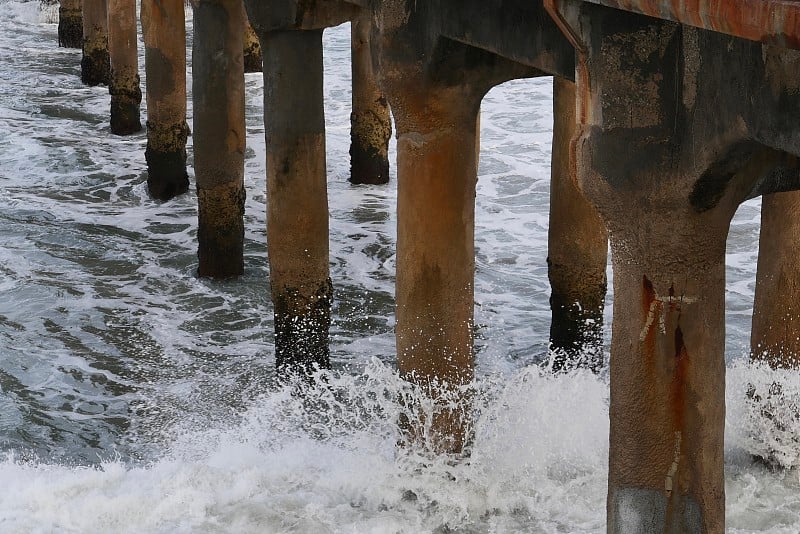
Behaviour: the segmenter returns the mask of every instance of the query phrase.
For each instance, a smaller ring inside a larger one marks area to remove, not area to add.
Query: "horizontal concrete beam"
[[[261,35],[268,32],[287,30],[315,30],[336,26],[353,19],[368,0],[246,0],[245,3],[251,24],[256,32]]]
[[[629,11],[649,16],[673,21],[750,40],[778,46],[785,48],[800,49],[800,1],[794,0],[583,0],[586,2]]]
[[[540,70],[548,74],[574,80],[575,58],[574,49],[545,10],[542,1],[518,0],[442,0],[440,4],[440,30],[442,35],[452,40],[491,52],[497,55]]]

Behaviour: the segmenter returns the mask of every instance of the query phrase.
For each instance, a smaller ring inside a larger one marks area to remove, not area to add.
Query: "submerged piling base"
[[[110,84],[110,60],[107,47],[88,47],[84,44],[84,51],[81,63],[81,81],[88,86],[106,85]]]
[[[59,15],[58,34],[59,46],[66,48],[73,48],[78,49],[82,48],[83,38],[82,12],[79,1],[77,7],[69,6],[65,0],[59,8]]]
[[[148,170],[148,188],[151,195],[155,199],[165,201],[188,191],[189,183],[186,167],[186,152],[185,147],[189,132],[188,126],[184,123],[163,127],[155,126],[149,120],[147,124],[148,134],[148,142],[145,154]]]
[[[142,130],[142,126],[140,118],[140,106],[142,95],[139,85],[139,76],[137,75],[132,83],[126,83],[117,87],[112,78],[112,84],[109,89],[111,97],[111,106],[110,110],[111,120],[111,132],[118,135],[127,135],[138,132]]]
[[[83,0],[82,43],[81,79],[83,83],[92,86],[110,84],[111,68],[108,46],[108,13],[106,0]]]
[[[220,278],[229,278],[241,275],[244,271],[243,251],[244,231],[244,218],[246,194],[243,183],[221,184],[217,187],[205,188],[197,187],[199,213],[198,238],[200,245],[198,252],[198,275],[203,277]]]

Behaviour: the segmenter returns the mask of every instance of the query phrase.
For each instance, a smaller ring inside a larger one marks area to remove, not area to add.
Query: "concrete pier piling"
[[[59,13],[58,36],[59,46],[66,48],[82,48],[83,34],[82,0],[61,0],[59,7]]]
[[[110,61],[108,47],[108,33],[107,0],[82,0],[83,39],[81,69],[81,79],[84,84],[92,86],[101,85],[110,85]]]
[[[111,69],[109,90],[111,97],[111,132],[118,135],[127,135],[141,131],[140,106],[142,96],[138,66],[138,46],[136,4],[135,0],[108,0],[108,24],[109,38],[108,45]]]
[[[468,387],[474,376],[473,333],[474,292],[474,212],[477,175],[476,132],[481,99],[491,87],[510,79],[533,75],[535,71],[518,63],[506,61],[486,51],[454,41],[434,39],[439,30],[424,12],[407,11],[404,0],[384,1],[377,17],[379,26],[380,82],[393,110],[398,138],[398,222],[396,299],[396,341],[400,374],[432,398],[435,410],[405,423],[406,439],[442,453],[461,453],[470,441],[472,417]]]
[[[550,199],[550,215],[548,231],[548,274],[551,287],[550,303],[552,314],[550,333],[550,346],[553,370],[558,371],[584,367],[597,371],[603,366],[603,313],[606,290],[606,271],[608,243],[606,229],[596,210],[579,190],[574,162],[571,156],[571,143],[576,131],[576,95],[574,82],[557,76],[554,79],[554,123],[552,149]]]
[[[751,356],[758,361],[764,361],[774,368],[800,369],[800,276],[797,259],[800,255],[800,192],[792,191],[763,196],[761,211],[761,229],[751,337]]]
[[[330,367],[329,336],[331,305],[333,294],[329,268],[329,235],[323,94],[322,30],[352,19],[361,7],[341,1],[310,2],[245,0],[249,20],[259,37],[263,58],[264,92],[264,116],[267,153],[267,238],[271,293],[275,314],[276,367],[281,377],[308,376],[314,369]]]
[[[244,72],[249,73],[262,72],[263,64],[263,59],[260,44],[258,37],[245,14],[243,44],[244,66]]]
[[[197,0],[194,4],[195,37],[193,50],[194,162],[199,209],[198,242],[199,275],[214,278],[226,278],[242,275],[244,268],[243,254],[244,240],[244,156],[246,137],[245,125],[243,40],[242,28],[246,21],[242,0]]]
[[[147,146],[145,154],[148,171],[147,183],[150,194],[158,200],[168,200],[187,191],[189,184],[186,169],[186,143],[189,133],[186,117],[186,42],[184,0],[142,0],[141,7],[142,30],[145,47],[147,112]]]
[[[723,447],[725,403],[724,317],[726,237],[735,210],[744,199],[799,184],[793,173],[800,136],[788,133],[787,113],[797,120],[800,110],[786,104],[798,72],[797,62],[787,61],[793,52],[770,65],[768,51],[759,43],[648,16],[572,0],[548,1],[549,9],[575,43],[579,52],[577,72],[578,86],[579,134],[575,142],[578,174],[582,189],[601,215],[609,230],[614,272],[614,313],[611,351],[610,442],[607,531],[614,534],[648,532],[723,533],[725,522]],[[769,180],[774,176],[794,176],[794,180]]]
[[[275,315],[276,363],[282,372],[306,374],[316,367],[327,368],[329,364],[328,337],[332,292],[329,268],[329,233],[324,118],[322,84],[322,30],[290,30],[267,33],[263,39],[265,94],[264,108],[267,143],[267,236],[271,291]]]
[[[372,13],[365,9],[351,22],[352,78],[352,88],[351,136],[350,155],[351,167],[350,182],[354,184],[386,184],[389,180],[388,146],[392,131],[391,118],[387,101],[377,82],[373,67],[370,43],[370,34],[372,30]]]

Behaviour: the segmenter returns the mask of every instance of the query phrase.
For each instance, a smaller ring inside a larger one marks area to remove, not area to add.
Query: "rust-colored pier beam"
[[[239,0],[195,0],[193,4],[195,36],[193,46],[194,164],[197,187],[198,205],[199,276],[226,278],[242,275],[244,269],[244,156],[246,140],[244,78],[243,31],[246,21],[243,3]]]
[[[672,0],[583,0],[589,3],[593,3],[679,23],[741,38],[789,49],[800,49],[800,11],[797,0],[683,0],[679,2]]]
[[[751,196],[797,187],[796,156],[800,151],[797,126],[800,116],[796,89],[800,71],[795,52],[673,22],[575,0],[546,0],[547,7],[575,44],[580,56],[577,64],[579,131],[575,143],[578,180],[608,227],[612,253],[615,289],[611,365],[608,531],[612,534],[640,532],[724,533],[723,447],[725,398],[724,328],[725,248],[730,221],[740,202]],[[771,180],[774,175],[795,177],[793,181]]]
[[[271,292],[275,316],[276,365],[280,376],[306,375],[316,368],[329,368],[329,334],[332,293],[329,266],[329,234],[323,96],[322,29],[353,19],[359,8],[351,4],[335,1],[303,2],[288,0],[245,0],[249,19],[259,37],[264,61],[264,114],[267,155],[267,237]]]
[[[141,17],[145,53],[147,120],[147,145],[145,154],[148,172],[147,184],[150,194],[158,200],[168,200],[187,191],[189,185],[186,167],[186,146],[189,130],[187,123],[186,86],[186,40],[184,4],[183,0],[141,0]]]
[[[108,10],[108,47],[111,67],[109,91],[111,96],[111,132],[118,135],[126,135],[138,132],[142,129],[140,117],[140,105],[142,97],[138,67],[138,49],[136,0],[107,0]]]

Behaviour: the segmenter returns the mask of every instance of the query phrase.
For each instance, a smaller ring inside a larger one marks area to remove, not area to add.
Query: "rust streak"
[[[643,277],[642,285],[643,283],[642,300],[642,312],[645,317],[649,314],[651,307],[656,298],[656,294],[652,283],[645,274]]]
[[[677,326],[675,332],[675,357],[673,379],[671,385],[671,404],[673,415],[674,427],[676,431],[682,431],[684,422],[684,416],[686,408],[686,388],[689,363],[688,353],[680,326]]]

